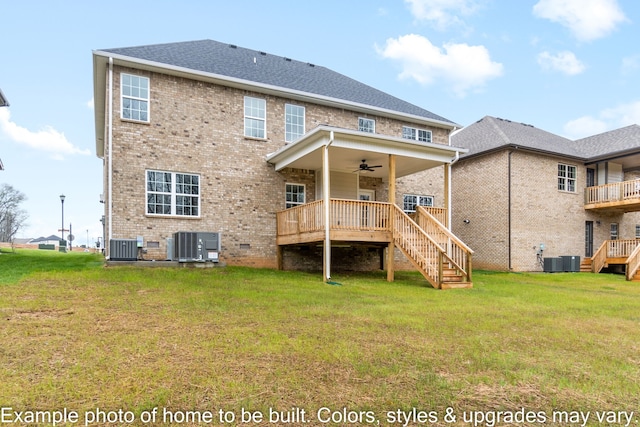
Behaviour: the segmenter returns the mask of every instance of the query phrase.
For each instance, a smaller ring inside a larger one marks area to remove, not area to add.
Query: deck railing
[[[640,180],[632,180],[630,181],[626,181],[590,187],[585,188],[585,205],[621,201],[633,199],[640,199]]]
[[[640,240],[634,239],[630,239],[626,240],[605,240],[592,257],[592,271],[595,273],[599,273],[606,264],[608,259],[614,258],[619,259],[625,259],[625,265],[632,261],[632,255],[639,257],[638,262],[640,266],[640,255],[636,255],[634,254],[640,246]],[[630,267],[628,264],[627,271],[629,272]],[[634,268],[637,270],[637,266]]]
[[[381,202],[364,201],[341,199],[331,199],[330,207],[331,229],[342,230],[367,231],[390,231],[389,224],[389,220],[390,204]]]
[[[626,272],[626,279],[631,281],[640,268],[640,245],[639,243],[629,256],[626,262],[627,263]]]
[[[319,231],[324,229],[324,213],[322,200],[296,206],[276,213],[277,225],[277,236],[286,236],[310,232]]]

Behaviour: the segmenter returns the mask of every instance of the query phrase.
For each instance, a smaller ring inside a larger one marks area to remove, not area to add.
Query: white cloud
[[[435,46],[425,37],[413,34],[409,34],[395,39],[391,38],[386,41],[384,48],[375,47],[383,57],[399,62],[402,66],[401,79],[413,79],[424,85],[429,85],[437,82],[446,82],[458,97],[463,97],[471,90],[482,88],[488,80],[501,76],[503,72],[502,64],[492,61],[488,51],[484,46],[470,46],[466,44],[445,44],[443,50]]]
[[[627,75],[632,74],[639,70],[640,70],[640,55],[635,55],[627,57],[622,59],[621,71],[623,75]]]
[[[640,101],[636,101],[630,103],[624,104],[611,108],[604,109],[597,114],[597,117],[589,116],[584,116],[566,123],[563,128],[569,138],[577,139],[615,129],[633,124],[640,124]]]
[[[615,0],[540,0],[533,8],[534,15],[560,24],[568,28],[579,41],[589,41],[604,37],[616,29],[617,25],[628,20]]]
[[[66,139],[65,135],[49,126],[42,130],[34,132],[18,125],[11,121],[9,109],[5,108],[0,109],[0,129],[9,139],[34,149],[51,153],[54,159],[61,159],[65,155],[81,154],[82,155],[90,155],[89,149],[79,149]]]
[[[475,0],[404,0],[410,5],[410,9],[415,18],[422,21],[428,21],[432,23],[439,29],[444,29],[452,25],[463,24],[462,20],[457,16],[458,14],[465,15],[470,15],[478,9],[478,2]]]
[[[546,51],[544,51],[538,55],[537,60],[538,64],[544,69],[547,70],[558,71],[568,75],[576,75],[582,73],[586,68],[584,64],[576,58],[575,54],[569,51],[564,51],[557,54],[553,55]]]
[[[94,98],[91,98],[86,104],[89,109],[94,110]]]

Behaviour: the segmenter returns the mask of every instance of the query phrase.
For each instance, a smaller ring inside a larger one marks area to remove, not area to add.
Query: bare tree
[[[27,218],[27,213],[20,206],[22,202],[26,200],[26,196],[21,191],[14,189],[11,185],[3,184],[0,187],[0,242],[11,242],[13,247],[14,238],[20,229],[26,224]]]

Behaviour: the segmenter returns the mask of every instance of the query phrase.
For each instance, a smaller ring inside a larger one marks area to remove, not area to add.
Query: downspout
[[[324,205],[325,227],[324,257],[325,259],[325,281],[329,281],[331,278],[331,255],[330,232],[330,197],[329,190],[330,186],[329,175],[329,146],[334,142],[334,132],[330,130],[330,135],[329,142],[324,146],[323,161],[323,193]]]
[[[512,167],[512,156],[513,150],[509,150],[508,155],[508,216],[507,221],[508,219],[508,231],[508,270],[511,271],[512,269],[512,181],[511,177]]]
[[[113,135],[112,131],[113,119],[113,58],[109,57],[108,86],[108,123],[107,128],[108,150],[108,225],[108,237],[109,243],[112,238],[113,230],[112,232],[113,205],[112,190],[113,164],[112,141]],[[106,242],[104,242],[105,246]]]

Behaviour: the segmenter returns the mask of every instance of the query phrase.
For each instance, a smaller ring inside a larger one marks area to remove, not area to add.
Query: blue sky
[[[26,194],[29,224],[21,234],[24,238],[57,234],[61,221],[60,194],[65,193],[65,226],[72,223],[77,245],[101,236],[102,161],[96,157],[92,92],[92,50],[192,40],[211,39],[325,66],[429,110],[464,126],[489,115],[526,123],[551,132],[574,139],[640,122],[640,3],[636,0],[481,0],[226,1],[111,1],[107,3],[66,1],[0,1],[2,32],[0,39],[0,88],[12,105],[0,109],[0,156],[5,166],[0,179]]]

